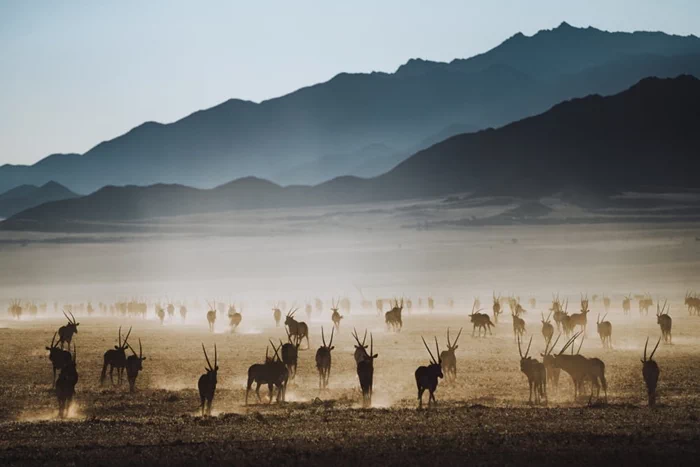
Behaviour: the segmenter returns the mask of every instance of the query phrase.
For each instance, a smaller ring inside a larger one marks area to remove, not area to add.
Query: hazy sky
[[[170,122],[233,97],[258,101],[284,94],[300,87],[327,80],[339,72],[393,71],[411,57],[447,61],[487,51],[518,31],[530,35],[541,29],[553,28],[564,20],[576,26],[592,26],[608,30],[660,30],[670,33],[700,35],[700,0],[465,0],[443,1],[434,0],[276,1],[200,1],[162,0],[158,1],[0,0],[0,163],[32,163],[54,152],[84,152],[99,142],[114,137],[147,120]]]

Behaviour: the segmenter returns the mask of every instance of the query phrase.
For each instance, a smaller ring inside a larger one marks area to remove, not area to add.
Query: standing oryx
[[[310,347],[308,325],[304,322],[297,321],[294,317],[295,312],[296,313],[297,309],[290,309],[286,316],[285,323],[284,323],[289,329],[289,335],[295,338],[300,343],[305,337],[307,341],[307,349],[311,348]]]
[[[216,303],[212,303],[214,304],[209,304],[209,310],[206,315],[207,320],[209,329],[210,332],[214,332],[215,322],[216,322],[217,314]]]
[[[476,303],[474,303],[472,309],[470,316],[470,321],[473,325],[472,338],[474,335],[474,331],[478,329],[478,337],[482,336],[481,335],[481,330],[484,329],[484,338],[486,335],[487,330],[491,336],[492,335],[491,328],[495,326],[491,321],[489,315],[481,312],[482,310],[476,308]]]
[[[437,404],[434,393],[437,388],[439,378],[443,378],[442,365],[442,360],[436,360],[429,348],[423,337],[421,337],[426,349],[430,356],[431,360],[428,366],[421,366],[416,369],[415,376],[418,394],[419,405],[418,409],[422,408],[422,396],[426,388],[429,392],[429,397],[428,408],[433,403]],[[435,337],[436,353],[439,357],[440,353],[437,338]]]
[[[275,321],[276,327],[279,327],[281,319],[281,314],[282,316],[281,310],[278,304],[276,304],[272,309],[273,313],[273,317]]]
[[[543,358],[543,364],[545,368],[547,380],[547,384],[556,389],[554,390],[558,390],[558,383],[561,369],[554,366],[554,358],[551,354],[553,348],[557,345],[559,338],[561,335],[560,333],[553,345],[550,338],[546,343],[545,351],[541,355]]]
[[[663,307],[659,308],[658,302],[657,305],[657,323],[660,327],[662,334],[663,339],[665,343],[672,344],[672,319],[669,314],[670,310],[670,306],[666,308],[667,304],[665,301]]]
[[[69,412],[72,401],[75,391],[75,387],[78,381],[77,364],[77,350],[74,344],[74,352],[71,360],[61,371],[55,385],[55,389],[59,407],[59,418],[64,418],[67,412]]]
[[[447,329],[447,340],[448,346],[446,350],[439,354],[440,361],[442,365],[442,370],[447,381],[453,381],[456,379],[457,369],[457,364],[455,352],[458,347],[457,343],[462,331],[461,327],[455,341],[451,343],[449,328]]]
[[[161,325],[165,324],[164,323],[165,315],[165,311],[163,307],[159,304],[155,304],[155,313],[160,322]]]
[[[612,349],[611,337],[612,333],[612,325],[609,321],[605,321],[607,314],[606,312],[601,321],[600,315],[598,315],[597,322],[597,331],[601,340],[604,349]]]
[[[366,348],[359,340],[355,332],[354,337],[359,347],[364,353],[364,354],[361,360],[357,362],[357,373],[363,396],[363,407],[367,407],[371,406],[374,368],[373,367],[374,361],[378,356],[378,354],[373,354],[373,336],[370,332],[370,352],[366,353]]]
[[[63,311],[64,316],[68,319],[68,323],[58,329],[58,333],[59,339],[58,344],[63,350],[64,343],[68,344],[69,350],[72,341],[73,335],[79,333],[77,328],[80,323],[76,322],[76,321],[71,311],[70,312],[70,318],[64,309]]]
[[[595,389],[598,397],[600,396],[600,387],[602,386],[605,393],[605,398],[607,402],[607,382],[605,376],[605,364],[599,358],[587,358],[579,354],[583,339],[576,354],[568,355],[564,353],[583,332],[581,331],[573,336],[562,348],[559,353],[554,356],[554,366],[563,370],[571,376],[574,387],[574,400],[578,397],[579,392],[582,387],[585,380],[589,380],[592,384],[591,393],[589,400],[589,404],[591,403]]]
[[[322,328],[322,339],[323,345],[317,349],[315,358],[317,370],[319,374],[319,390],[326,389],[328,385],[330,376],[332,359],[331,356],[331,352],[334,348],[333,344],[334,330],[336,328],[332,328],[329,344],[326,344],[323,326]]]
[[[331,308],[332,312],[332,321],[335,328],[339,330],[341,319],[342,321],[343,317],[339,312],[339,310],[340,300],[337,304],[333,299]]]
[[[50,346],[45,349],[49,351],[49,359],[52,364],[53,369],[52,386],[55,387],[56,381],[56,374],[57,370],[61,371],[68,365],[71,363],[72,359],[71,353],[68,351],[60,349],[56,341],[57,331],[53,337]]]
[[[502,308],[500,302],[501,299],[500,294],[497,298],[494,291],[493,296],[493,302],[492,309],[494,321],[495,324],[498,324],[498,320],[499,316],[502,312]]]
[[[547,342],[551,340],[553,336],[554,332],[554,327],[551,323],[550,318],[552,313],[551,311],[545,320],[544,313],[541,313],[542,318],[541,323],[542,321],[542,327],[541,332],[544,338],[545,342]]]
[[[580,326],[584,336],[588,335],[587,334],[587,315],[590,311],[589,306],[589,302],[588,298],[581,295],[581,313],[575,313],[570,316],[570,326],[573,331],[578,326]]]
[[[395,298],[393,306],[391,310],[385,313],[385,323],[388,329],[398,332],[400,332],[402,328],[402,313],[404,306],[404,301],[403,297],[399,303]]]
[[[511,313],[513,322],[512,321],[514,336],[514,340],[516,340],[524,335],[526,331],[525,321],[517,315],[515,313]]]
[[[212,404],[215,394],[217,382],[218,364],[217,349],[216,344],[214,345],[215,355],[215,362],[213,368],[210,362],[203,343],[201,344],[208,367],[205,367],[206,373],[200,376],[198,382],[198,386],[200,397],[202,416],[207,415],[211,416],[211,410]]]
[[[518,347],[520,358],[520,366],[521,372],[527,375],[529,387],[529,399],[528,403],[532,403],[533,390],[534,390],[535,400],[535,404],[539,404],[542,397],[547,403],[546,384],[546,372],[545,365],[537,360],[528,356],[532,341],[532,336],[531,336],[527,349],[524,355],[522,354],[520,337],[518,337]]]
[[[139,372],[143,370],[142,363],[147,358],[143,356],[142,351],[142,347],[141,340],[139,337],[139,354],[137,355],[133,348],[129,344],[128,348],[132,351],[132,355],[128,356],[126,362],[126,371],[130,389],[130,392],[135,392],[135,383]]]
[[[103,366],[100,378],[100,384],[103,384],[106,377],[107,367],[110,366],[110,379],[113,386],[114,384],[113,375],[113,371],[116,367],[118,374],[118,383],[120,386],[122,379],[122,375],[126,366],[126,355],[125,351],[128,346],[128,339],[132,330],[130,328],[123,342],[121,338],[121,325],[118,332],[118,345],[114,346],[114,349],[109,349],[104,353],[103,362]]]
[[[235,332],[237,328],[240,324],[242,320],[242,305],[241,308],[241,312],[237,311],[234,304],[230,304],[228,309],[228,313],[229,323],[231,328],[231,332]]]
[[[294,380],[296,375],[298,362],[298,353],[301,341],[301,340],[297,335],[293,335],[285,328],[286,333],[287,331],[288,342],[283,344],[280,339],[280,350],[283,362],[287,368],[290,379]]]
[[[623,297],[622,306],[624,315],[628,315],[630,313],[631,305],[631,294],[630,294]]]
[[[278,349],[270,340],[275,356],[270,359],[268,355],[269,347],[266,351],[266,356],[264,364],[254,364],[249,366],[245,400],[245,404],[248,405],[248,396],[253,383],[256,382],[256,397],[258,402],[260,402],[259,387],[263,384],[267,384],[269,391],[269,403],[271,404],[272,400],[273,390],[274,386],[278,387],[277,402],[284,402],[289,373],[285,365],[279,356]]]
[[[650,356],[647,359],[647,348],[649,339],[646,340],[644,351],[644,356],[642,360],[642,374],[647,388],[648,398],[648,404],[651,408],[655,405],[657,396],[656,392],[660,371],[656,361],[652,360],[662,338],[660,337]]]

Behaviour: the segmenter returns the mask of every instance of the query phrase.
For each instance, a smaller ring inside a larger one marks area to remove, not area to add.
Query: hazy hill
[[[9,217],[17,213],[47,202],[76,198],[78,195],[67,188],[55,182],[49,182],[39,187],[32,185],[22,185],[14,188],[4,193],[0,194],[0,217]]]
[[[700,81],[687,75],[672,79],[645,79],[622,93],[606,97],[594,95],[561,103],[544,113],[502,127],[453,137],[417,153],[386,174],[373,178],[342,177],[314,186],[282,186],[255,178],[239,179],[212,189],[204,190],[178,185],[107,187],[81,198],[44,204],[15,215],[0,226],[7,229],[63,229],[69,222],[105,222],[148,219],[154,217],[244,209],[351,203],[427,197],[469,192],[485,196],[505,195],[531,199],[563,193],[568,200],[585,199],[587,204],[602,205],[611,193],[622,191],[686,190],[700,188],[696,174],[700,167]]]
[[[284,184],[313,184],[341,175],[377,176],[418,149],[435,134],[450,136],[459,131],[499,126],[541,112],[560,101],[593,93],[610,94],[622,91],[646,76],[670,77],[683,73],[700,75],[700,39],[645,32],[611,33],[591,28],[574,28],[565,23],[555,29],[542,31],[529,38],[519,33],[482,55],[445,64],[412,59],[394,73],[340,74],[327,82],[304,88],[284,96],[258,103],[232,99],[210,109],[199,111],[171,124],[145,123],[118,137],[96,146],[83,155],[53,155],[32,166],[0,166],[0,191],[24,184],[42,184],[52,179],[86,193],[107,185],[148,185],[159,182],[177,183],[200,187],[212,187],[235,178],[252,175]]]

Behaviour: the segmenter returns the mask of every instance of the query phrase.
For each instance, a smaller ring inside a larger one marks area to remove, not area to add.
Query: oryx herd
[[[522,305],[519,297],[494,295],[490,314],[483,311],[478,298],[474,299],[469,317],[473,338],[487,339],[497,330],[505,307],[510,307],[513,335],[520,359],[520,370],[527,378],[529,389],[528,402],[532,404],[548,404],[547,388],[557,387],[561,370],[570,376],[574,391],[574,401],[585,391],[585,384],[590,385],[589,404],[595,399],[607,401],[608,387],[605,364],[600,358],[587,358],[579,352],[588,331],[588,315],[591,311],[588,297],[581,294],[579,312],[569,312],[569,301],[554,295],[546,312],[540,311],[541,333],[544,345],[541,362],[531,354],[535,331],[531,331],[529,341],[523,354],[523,341],[528,331],[524,317],[529,312]],[[277,302],[272,308],[275,325],[284,327],[287,339],[276,343],[269,339],[264,361],[252,364],[248,370],[245,400],[246,405],[254,382],[256,400],[261,402],[260,385],[268,385],[268,401],[284,402],[288,383],[295,380],[303,351],[311,349],[309,325],[296,317],[297,308],[292,305],[283,316],[284,302]],[[111,311],[131,316],[145,317],[140,301],[119,302],[110,306],[100,303],[96,309],[90,304],[86,307],[66,306],[63,311],[67,323],[54,332],[50,345],[46,347],[53,372],[52,380],[59,406],[59,418],[68,414],[78,380],[76,337],[79,325],[73,313],[77,309],[87,310],[89,314]],[[423,393],[428,390],[428,408],[437,403],[435,395],[440,378],[451,384],[457,379],[457,350],[462,331],[461,326],[456,336],[446,329],[446,346],[441,352],[438,338],[434,336],[435,354],[424,338],[423,343],[430,357],[428,364],[419,366],[415,372],[418,406],[423,407]],[[121,385],[125,371],[131,392],[136,392],[136,381],[146,359],[140,338],[138,354],[129,342],[133,326],[123,335],[119,326],[116,345],[104,352],[99,384],[105,384],[108,369],[111,385]],[[659,369],[654,357],[661,342],[672,345],[672,320],[668,303],[653,300],[648,293],[638,297],[640,313],[645,318],[647,309],[655,304],[657,321],[661,335],[648,357],[646,340],[642,362],[642,372],[650,406],[656,404]],[[330,334],[321,325],[320,334],[322,344],[315,351],[315,364],[318,375],[318,390],[324,393],[331,384],[332,355],[334,339],[341,333],[341,320],[348,318],[351,302],[346,298],[331,301],[329,322]],[[355,342],[354,360],[363,407],[371,407],[376,358],[373,333],[365,330],[362,339],[354,328],[351,335]],[[218,351],[215,344],[212,365],[205,344],[201,344],[207,365],[197,384],[202,415],[211,415],[219,368]],[[218,314],[226,311],[231,331],[235,332],[243,320],[243,304],[207,303],[206,320],[210,331],[214,330]],[[387,333],[400,333],[404,324],[403,309],[413,305],[412,301],[403,298],[389,300],[390,308],[383,314]],[[610,297],[604,295],[602,301],[605,313],[596,317],[596,328],[603,350],[613,350],[613,324],[609,321]],[[153,303],[156,318],[163,324],[166,317],[172,321],[178,308],[182,322],[187,318],[187,307],[183,302],[176,305],[172,302],[163,307],[160,303]],[[688,292],[684,302],[692,316],[698,314],[700,299]],[[12,300],[8,309],[12,317],[20,316],[25,306],[18,300]],[[364,299],[362,308],[382,310],[386,299],[378,299],[374,302]],[[308,300],[305,309],[307,318],[323,304],[317,298],[314,308]],[[631,293],[622,299],[623,314],[629,314],[632,297]],[[425,305],[432,312],[435,300],[431,298],[417,301],[419,308]],[[560,349],[555,350],[563,334],[567,340]],[[531,311],[536,305],[536,300],[530,297],[528,304]]]

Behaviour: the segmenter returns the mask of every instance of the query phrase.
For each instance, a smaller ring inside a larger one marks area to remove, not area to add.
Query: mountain
[[[177,185],[106,187],[86,197],[49,203],[19,213],[1,224],[0,228],[50,230],[97,228],[86,223],[140,221],[157,217],[258,208],[275,208],[367,202],[444,196],[456,193],[470,193],[481,196],[513,196],[534,200],[555,194],[564,200],[583,199],[588,207],[601,208],[611,194],[626,191],[674,191],[700,188],[697,175],[700,167],[700,80],[696,78],[685,75],[672,79],[647,78],[622,93],[611,96],[592,95],[560,103],[546,112],[502,127],[452,137],[412,156],[387,173],[373,178],[341,177],[313,186],[282,186],[256,178],[244,178],[207,190]]]
[[[25,210],[47,202],[63,200],[75,198],[79,196],[67,188],[55,182],[51,181],[39,187],[32,185],[21,185],[10,190],[4,193],[0,194],[0,217],[8,217]]]
[[[327,82],[303,88],[284,96],[258,103],[234,99],[169,124],[147,122],[112,140],[102,142],[83,155],[71,154],[52,155],[31,166],[0,166],[0,191],[24,184],[42,184],[53,179],[86,194],[106,185],[148,185],[160,182],[183,184],[204,188],[216,186],[234,178],[252,175],[284,184],[313,184],[342,175],[374,176],[384,172],[414,152],[427,147],[420,144],[451,128],[462,127],[473,130],[495,127],[543,112],[560,101],[595,93],[606,95],[620,92],[647,76],[670,77],[685,73],[700,76],[700,39],[694,36],[683,37],[654,32],[613,33],[591,28],[576,28],[564,23],[558,27],[528,36],[518,33],[487,53],[446,63],[411,60],[393,73],[339,74]]]

